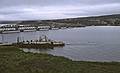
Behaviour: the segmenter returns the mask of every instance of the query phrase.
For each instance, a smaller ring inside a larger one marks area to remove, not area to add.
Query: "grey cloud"
[[[30,19],[28,20],[37,19],[57,19],[73,17],[86,16],[102,15],[109,14],[116,14],[120,13],[120,0],[1,0],[0,5],[0,20],[26,20]]]
[[[106,4],[100,5],[86,6],[79,8],[81,9],[74,10],[74,13],[66,13],[69,15],[76,15],[81,16],[79,15],[86,16],[90,16],[97,15],[101,15],[114,14],[119,14],[120,12],[120,3],[116,3],[114,4]],[[79,11],[80,11],[80,12],[79,13]],[[82,11],[84,12],[81,12]]]
[[[85,5],[89,5],[93,4],[91,5],[96,4],[100,4],[113,3],[119,3],[120,1],[120,0],[1,0],[0,3],[0,7],[12,6],[23,5],[29,6],[32,5],[45,6],[47,6],[54,5],[52,6],[57,5],[75,5],[73,4],[77,5],[75,4],[79,5],[83,5],[81,4]]]

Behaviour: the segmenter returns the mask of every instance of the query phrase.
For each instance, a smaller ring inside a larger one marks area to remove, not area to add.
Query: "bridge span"
[[[9,32],[7,33],[12,32],[18,32],[31,31],[36,31],[43,30],[47,30],[51,29],[51,26],[36,26],[24,25],[20,25],[10,24],[12,25],[7,25],[3,26],[5,25],[1,26],[0,27],[0,33],[3,34],[1,33],[6,33]]]

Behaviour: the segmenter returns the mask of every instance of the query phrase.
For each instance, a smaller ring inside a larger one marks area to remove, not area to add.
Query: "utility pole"
[[[19,37],[17,37],[17,43],[21,42],[19,41]]]

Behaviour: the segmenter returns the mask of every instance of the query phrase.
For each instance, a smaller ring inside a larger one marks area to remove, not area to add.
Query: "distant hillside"
[[[118,26],[120,25],[120,14],[113,14],[115,15],[111,15],[101,16],[89,17],[75,18],[62,19],[52,20],[40,20],[26,21],[2,21],[0,22],[1,24],[4,23],[12,23],[23,24],[26,25],[24,24],[38,25],[46,25],[61,26],[89,26],[93,25],[97,26],[102,25],[111,25],[115,26],[113,25]]]
[[[103,16],[89,17],[78,18],[64,19],[58,20],[54,20],[51,22],[62,23],[66,23],[71,24],[71,23],[75,25],[76,24],[78,24],[79,26],[79,24],[88,26],[93,25],[97,25],[95,26],[102,25],[117,25],[115,26],[120,25],[120,14],[115,14],[117,15],[109,15]]]

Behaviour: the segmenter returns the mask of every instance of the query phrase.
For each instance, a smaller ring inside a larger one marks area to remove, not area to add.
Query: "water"
[[[120,27],[118,26],[90,26],[92,27],[78,28],[61,29],[57,30],[42,31],[32,32],[23,32],[19,33],[5,34],[0,34],[0,41],[3,42],[16,42],[16,38],[19,36],[20,37],[22,37],[21,40],[24,39],[28,40],[32,39],[36,39],[39,38],[40,35],[46,35],[50,38],[54,40],[63,41],[66,43],[66,46],[62,48],[62,47],[51,49],[31,49],[21,49],[26,52],[41,53],[46,53],[51,54],[57,56],[63,56],[67,58],[71,59],[75,61],[108,61],[106,62],[112,61],[116,61],[120,62]]]

